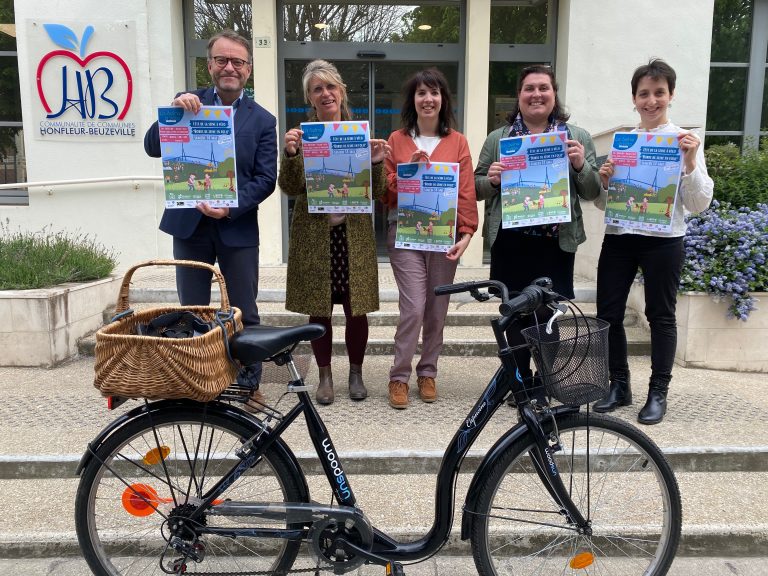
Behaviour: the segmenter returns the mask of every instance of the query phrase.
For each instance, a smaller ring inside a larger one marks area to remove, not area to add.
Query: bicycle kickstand
[[[386,565],[386,576],[405,576],[405,573],[402,564],[395,562],[388,562]]]

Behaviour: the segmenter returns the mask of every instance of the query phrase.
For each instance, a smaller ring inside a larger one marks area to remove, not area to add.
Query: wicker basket
[[[604,398],[609,390],[608,356],[608,323],[598,318],[579,316],[555,321],[552,334],[546,334],[546,323],[520,330],[522,334],[531,348],[534,361],[549,395],[568,405],[582,405]]]
[[[217,326],[203,335],[179,339],[136,335],[136,325],[149,321],[164,313],[185,310],[189,310],[207,321],[214,321],[218,312],[228,314],[234,310],[234,320],[225,321],[228,339],[242,328],[240,309],[230,307],[224,278],[216,268],[205,263],[181,260],[154,260],[135,265],[127,271],[123,279],[116,306],[116,315],[130,310],[128,296],[131,277],[138,268],[150,266],[184,266],[210,270],[218,281],[221,293],[221,309],[210,306],[179,306],[159,307],[133,312],[99,329],[96,334],[94,386],[105,396],[118,396],[132,398],[167,399],[186,398],[204,402],[212,400],[234,381],[237,370],[228,357],[221,327]]]

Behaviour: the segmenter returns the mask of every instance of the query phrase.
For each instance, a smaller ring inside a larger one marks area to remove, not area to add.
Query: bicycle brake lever
[[[554,306],[555,310],[553,315],[548,322],[545,330],[548,335],[552,335],[552,326],[555,320],[560,317],[564,315],[568,312],[568,306],[563,303],[559,303]]]
[[[476,288],[472,288],[469,292],[472,297],[476,300],[480,302],[484,302],[490,299],[492,295],[488,293],[482,293]]]

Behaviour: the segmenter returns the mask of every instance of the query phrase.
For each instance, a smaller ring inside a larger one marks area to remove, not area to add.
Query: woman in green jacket
[[[309,214],[308,209],[303,157],[301,153],[301,129],[293,128],[285,134],[278,183],[283,193],[296,198],[290,232],[286,296],[287,310],[310,315],[309,321],[322,324],[326,327],[325,336],[311,343],[319,371],[320,380],[316,395],[319,404],[330,404],[335,400],[331,368],[332,344],[332,328],[331,317],[334,304],[342,304],[346,318],[345,339],[350,363],[349,394],[354,401],[368,397],[362,378],[362,365],[368,338],[368,323],[366,314],[379,309],[377,256],[371,214]],[[335,66],[323,60],[316,60],[309,63],[304,70],[302,79],[306,102],[312,106],[310,121],[325,122],[351,120],[345,84]],[[371,139],[372,189],[374,200],[386,193],[386,178],[383,161],[390,149],[385,140]]]
[[[518,99],[515,109],[507,116],[508,124],[490,133],[483,146],[475,173],[475,185],[478,200],[485,200],[485,216],[491,248],[491,279],[502,280],[510,291],[520,291],[538,277],[546,276],[552,278],[554,291],[570,298],[574,298],[573,275],[576,249],[586,238],[579,199],[593,200],[599,196],[600,184],[593,141],[586,131],[567,122],[569,117],[557,95],[558,86],[551,68],[543,65],[534,65],[523,69],[518,80]],[[571,222],[540,225],[502,229],[501,173],[504,168],[500,161],[499,142],[503,138],[548,132],[565,132],[569,167]],[[530,316],[507,329],[507,336],[511,345],[524,343],[520,330],[533,324],[535,316]],[[531,381],[530,355],[524,348],[516,354],[521,379]],[[546,322],[550,314],[547,307],[537,311],[538,322]],[[536,395],[540,398],[544,395],[539,391]]]

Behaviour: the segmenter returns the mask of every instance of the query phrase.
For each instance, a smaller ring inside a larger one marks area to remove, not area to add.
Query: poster
[[[544,224],[567,222],[571,221],[569,166],[566,143],[567,135],[565,131],[538,134],[500,139],[500,161],[504,167],[501,176],[502,228],[516,228]]]
[[[395,248],[430,251],[447,252],[455,241],[456,216],[459,186],[459,163],[406,163],[397,165],[398,216],[395,243]]]
[[[677,134],[637,133],[616,133],[610,154],[615,166],[615,172],[609,183],[605,217],[605,222],[612,225],[636,229],[665,232],[671,231],[671,225],[682,166]]]
[[[222,207],[237,208],[238,202],[232,108],[228,106],[205,106],[196,114],[179,107],[159,107],[158,119],[166,203],[166,208],[193,208],[201,201],[207,202],[211,207]]]
[[[301,124],[302,136],[302,151],[304,162],[308,207],[309,213],[372,213],[371,163],[370,140],[367,121],[343,121],[339,122],[313,122]]]

